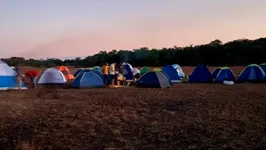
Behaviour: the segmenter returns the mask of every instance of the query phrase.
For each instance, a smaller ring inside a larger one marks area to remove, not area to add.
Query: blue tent
[[[210,72],[208,68],[206,68],[208,67],[203,65],[200,65],[196,66],[196,67],[192,73],[189,77],[189,82],[192,83],[205,83],[212,82],[212,77]]]
[[[181,78],[185,78],[185,74],[182,69],[178,64],[173,64],[172,67],[174,67],[178,73],[179,77]]]
[[[264,64],[260,64],[260,66],[263,70],[265,73],[266,75],[266,63],[262,63]]]
[[[85,69],[81,68],[79,69],[73,74],[75,78],[82,70],[83,70]]]
[[[215,69],[212,73],[212,79],[216,79],[219,72],[220,72],[221,68],[222,67],[219,67]]]
[[[235,81],[235,76],[233,72],[230,68],[226,67],[222,67],[224,68],[221,68],[217,76],[216,81],[216,82],[221,83],[223,83],[225,81]]]
[[[256,64],[251,64],[244,68],[244,69],[241,73],[238,79],[239,82],[243,82],[247,81],[252,82],[260,82],[265,80],[265,73],[261,67]]]
[[[123,66],[123,74],[125,77],[127,81],[133,81],[134,79],[133,72],[132,71],[133,69],[131,65],[127,63],[126,62]]]
[[[77,77],[73,82],[71,86],[77,88],[100,88],[105,87],[105,86],[101,77],[94,72],[90,71],[92,72],[85,72]]]
[[[157,72],[153,71],[154,72],[148,72],[146,73],[142,76],[141,77],[137,82],[137,86],[139,87],[143,87],[158,88],[164,88],[171,87],[171,82],[170,84],[169,80],[165,74],[161,72]]]
[[[164,73],[166,72],[160,71],[162,73],[167,77],[168,81],[172,86],[173,84],[171,81],[169,76],[167,75],[169,74]],[[156,71],[155,70],[155,72],[156,72]],[[181,83],[181,80],[180,81]]]
[[[102,72],[102,68],[100,66],[96,66],[92,68],[100,72],[101,74]]]
[[[97,74],[97,75],[103,79],[103,74],[97,70],[95,69],[85,69],[81,71],[78,75],[78,76],[83,74],[87,72],[93,72]]]
[[[0,60],[0,90],[18,89],[19,89],[16,79],[16,72],[10,68],[7,64]],[[21,88],[22,89],[27,89],[27,88],[23,82]]]
[[[166,66],[161,70],[166,73],[170,79],[171,82],[174,83],[180,83],[181,81],[177,71],[172,65],[168,65]]]

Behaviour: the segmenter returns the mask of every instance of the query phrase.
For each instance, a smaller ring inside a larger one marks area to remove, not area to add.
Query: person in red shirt
[[[30,80],[32,84],[32,88],[36,88],[37,80],[38,76],[38,72],[34,70],[32,70],[28,71],[25,75],[26,78],[27,76]]]

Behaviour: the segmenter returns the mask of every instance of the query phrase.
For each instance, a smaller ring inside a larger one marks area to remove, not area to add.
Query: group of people
[[[106,62],[102,67],[102,71],[104,79],[104,83],[107,87],[109,86],[111,87],[120,86],[121,82],[123,84],[126,82],[125,75],[123,71],[123,65],[114,63],[109,66],[108,62],[107,64]],[[33,70],[28,71],[25,75],[25,76],[21,73],[19,68],[15,66],[14,70],[16,73],[16,79],[18,86],[19,90],[21,91],[23,81],[24,82],[30,84],[33,89],[35,89],[37,86],[37,79],[39,75],[37,71]],[[132,70],[132,75],[134,78],[133,82],[139,78],[139,72],[135,70]]]
[[[113,87],[117,86],[115,85],[120,86],[121,82],[124,83],[125,83],[126,80],[124,76],[125,76],[124,72],[123,71],[123,65],[121,64],[113,63],[109,66],[108,62],[107,64],[106,62],[102,67],[102,71],[104,78],[104,84],[107,86]],[[139,72],[133,72],[134,81],[139,78]],[[109,77],[110,75],[110,79],[109,81]]]
[[[23,81],[28,81],[27,83],[31,84],[31,86],[34,90],[35,89],[37,85],[37,81],[38,75],[39,75],[37,71],[33,70],[28,71],[25,75],[26,76],[23,76],[18,67],[15,67],[14,71],[16,72],[16,81],[18,85],[19,90],[21,91]]]

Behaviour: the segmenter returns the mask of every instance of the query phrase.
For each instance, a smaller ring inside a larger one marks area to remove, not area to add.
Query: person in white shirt
[[[112,63],[109,68],[109,71],[111,79],[111,86],[114,87],[115,80],[116,76],[116,72],[115,67],[116,63]]]
[[[24,81],[24,77],[20,71],[21,70],[17,67],[16,66],[14,70],[16,73],[16,81],[20,92],[22,87],[22,82]]]

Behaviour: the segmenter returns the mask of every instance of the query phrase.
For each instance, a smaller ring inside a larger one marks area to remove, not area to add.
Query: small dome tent
[[[10,67],[13,71],[15,68],[14,66],[10,66]]]
[[[0,60],[0,90],[18,89],[19,89],[18,86],[16,79],[16,72],[4,62]],[[27,88],[23,82],[21,88],[22,89],[27,89]]]
[[[263,70],[266,75],[266,63],[262,63],[264,64],[260,64],[260,66]]]
[[[185,74],[182,69],[178,64],[173,64],[172,66],[175,68],[178,73],[179,77],[181,78],[185,78]]]
[[[149,71],[148,67],[143,67],[142,69],[141,67],[140,74],[141,75],[142,75],[148,72],[149,72]]]
[[[122,69],[123,74],[127,81],[134,81],[134,80],[133,71],[132,73],[133,69],[131,65],[127,63],[123,63],[123,71]]]
[[[101,74],[102,72],[102,68],[99,66],[94,66],[93,69],[99,71]]]
[[[221,68],[222,67],[219,67],[217,68],[213,71],[211,77],[212,75],[212,79],[216,79],[219,72],[220,72]]]
[[[148,72],[146,73],[142,76],[141,77],[137,82],[137,87],[141,87],[158,88],[164,88],[171,87],[171,82],[170,84],[169,80],[165,74],[161,72]]]
[[[233,72],[230,68],[226,67],[224,67],[220,69],[219,73],[218,73],[216,78],[216,82],[221,83],[223,83],[225,81],[235,81],[235,76]]]
[[[134,67],[132,71],[133,75],[140,74],[140,73],[139,69],[135,68]]]
[[[163,70],[159,68],[154,68],[153,71],[157,72],[161,72]]]
[[[181,82],[180,78],[178,74],[178,72],[172,65],[168,65],[164,67],[163,67],[162,71],[167,74],[169,78],[172,83],[180,83]]]
[[[253,82],[261,82],[265,80],[265,73],[261,67],[259,65],[255,64],[251,64],[249,65],[243,69],[243,70],[240,74],[238,80],[240,82],[246,82],[244,81]]]
[[[71,74],[70,69],[69,71],[68,67],[64,66],[61,66],[57,68],[63,73],[63,74],[67,81],[68,80],[73,80],[74,78],[73,74]]]
[[[38,84],[45,85],[61,85],[66,83],[67,81],[64,76],[62,72],[56,68],[48,68],[48,69],[44,71],[40,78],[38,82]]]
[[[73,82],[71,86],[75,88],[100,88],[105,87],[104,82],[103,84],[103,80],[99,75],[92,71],[88,72],[85,72],[79,75]]]
[[[103,79],[103,74],[97,70],[95,69],[85,69],[81,71],[78,75],[78,76],[83,74],[87,72],[93,72],[97,74],[97,75]]]
[[[212,82],[212,77],[210,72],[208,68],[206,67],[208,66],[202,65],[197,65],[193,72],[192,73],[189,77],[189,82],[192,83],[207,83]]]
[[[74,74],[74,78],[75,77],[83,70],[85,69],[83,68],[78,69]]]

